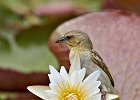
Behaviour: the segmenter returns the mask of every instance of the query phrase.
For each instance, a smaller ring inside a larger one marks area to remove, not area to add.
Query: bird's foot
[[[104,91],[101,91],[101,100],[106,100],[106,93],[108,92]]]

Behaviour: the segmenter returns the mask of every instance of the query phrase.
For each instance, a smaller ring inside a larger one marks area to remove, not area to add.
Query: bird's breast
[[[80,54],[80,60],[81,66],[82,68],[86,68],[87,72],[91,73],[93,72],[93,65],[91,57],[91,55],[90,51],[83,51],[85,52],[80,52],[79,56]],[[90,71],[91,72],[89,72],[89,71]]]

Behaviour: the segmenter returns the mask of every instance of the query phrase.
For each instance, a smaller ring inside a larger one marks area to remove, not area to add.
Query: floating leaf
[[[48,69],[48,65],[52,64],[54,66],[58,68],[58,66],[57,62],[55,58],[49,50],[48,47],[48,39],[53,30],[60,24],[65,21],[79,15],[80,14],[73,13],[76,9],[65,16],[56,16],[58,17],[52,16],[47,16],[43,17],[43,23],[42,23],[38,25],[35,24],[27,27],[23,26],[20,28],[16,28],[10,27],[12,28],[7,27],[2,30],[0,30],[1,34],[0,35],[0,74],[0,81],[2,81],[0,84],[0,90],[5,91],[23,91],[28,90],[25,88],[29,85],[41,84],[45,84],[47,85],[49,83],[47,75]],[[34,19],[33,22],[31,17],[31,19],[29,18],[28,20],[34,23]]]
[[[140,69],[140,60],[139,62],[140,56],[140,49],[139,51],[140,45],[140,41],[139,43],[140,35],[140,17],[127,12],[122,11],[118,10],[111,10],[113,11],[95,12],[91,13],[77,18],[70,21],[66,22],[58,27],[51,36],[50,40],[49,41],[49,46],[52,51],[56,56],[57,57],[60,64],[69,67],[69,62],[68,55],[69,51],[68,47],[64,44],[59,44],[53,43],[61,36],[62,36],[67,32],[73,30],[80,30],[87,33],[90,37],[93,43],[93,48],[99,53],[111,70],[115,81],[115,86],[119,93],[122,100],[133,100],[140,97],[139,92],[140,88],[139,85],[140,81],[139,77]]]
[[[140,14],[140,0],[104,0],[103,7],[105,9],[114,9],[112,8],[119,9],[126,10],[136,13]]]

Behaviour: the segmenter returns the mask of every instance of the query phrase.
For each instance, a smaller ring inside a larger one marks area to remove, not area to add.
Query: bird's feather
[[[108,68],[101,57],[96,51],[92,51],[92,58],[93,62],[99,66],[108,76],[110,80],[113,87],[114,87],[114,81],[111,74],[110,73],[110,72]]]

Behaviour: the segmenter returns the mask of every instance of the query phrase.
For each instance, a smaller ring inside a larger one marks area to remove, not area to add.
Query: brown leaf
[[[109,67],[112,72],[115,82],[116,89],[117,89],[119,93],[122,100],[138,100],[140,97],[140,79],[139,75],[140,71],[140,60],[139,62],[140,56],[140,41],[139,43],[140,35],[140,17],[134,15],[123,11],[115,10],[114,11],[96,12],[91,13],[72,20],[65,23],[58,27],[52,35],[49,42],[49,46],[53,53],[55,54],[59,61],[61,65],[64,65],[68,67],[69,62],[68,57],[68,55],[69,51],[67,46],[63,44],[56,44],[55,42],[58,38],[58,37],[63,35],[67,32],[73,30],[80,30],[86,32],[90,37],[93,43],[94,47],[94,48],[103,58],[105,62]]]
[[[67,2],[60,3],[56,2],[57,3],[52,2],[45,5],[41,5],[36,7],[33,11],[34,14],[41,16],[47,16],[47,24],[46,22],[44,26],[36,26],[28,28],[26,29],[25,27],[24,29],[20,28],[19,32],[16,33],[17,38],[16,36],[17,41],[24,40],[24,36],[25,36],[27,44],[30,44],[27,42],[34,43],[39,43],[43,41],[48,41],[46,39],[48,36],[57,25],[67,20],[80,15],[86,13],[87,9],[83,10],[80,8],[69,2],[65,3]],[[49,84],[49,80],[47,74],[48,73],[42,73],[36,72],[28,74],[23,74],[25,73],[14,71],[16,70],[8,69],[0,69],[0,91],[27,91],[26,87],[30,85],[47,85]],[[36,37],[34,33],[34,37],[31,36],[33,35],[29,33],[33,33],[35,32],[40,33],[43,35],[38,34],[40,35]],[[46,31],[44,31],[44,27],[46,29],[46,25],[47,27],[47,31]],[[12,24],[8,27],[12,27],[13,30],[13,28]],[[31,16],[31,20],[33,17],[35,16]],[[27,35],[28,32],[28,37]],[[44,33],[45,32],[47,33]],[[29,39],[30,38],[32,39]],[[42,39],[39,39],[40,38]]]
[[[33,11],[36,15],[43,16],[55,16],[53,17],[60,16],[58,17],[63,16],[73,15],[71,14],[76,15],[82,14],[87,12],[88,11],[84,8],[83,10],[82,8],[75,5],[71,2],[63,1],[65,2],[53,2],[46,4],[38,6],[36,8],[35,7]]]
[[[27,92],[19,92],[21,93],[17,93],[15,97],[7,97],[6,100],[42,100],[40,98],[31,93]]]
[[[140,0],[104,0],[103,4],[103,8],[106,9],[113,9],[111,8],[120,9],[126,10],[140,14]]]
[[[3,91],[27,91],[27,86],[32,85],[48,85],[49,83],[49,81],[47,73],[38,73],[40,72],[36,73],[38,72],[34,73],[26,74],[12,70],[8,69],[7,70],[5,69],[0,69],[0,90]]]

